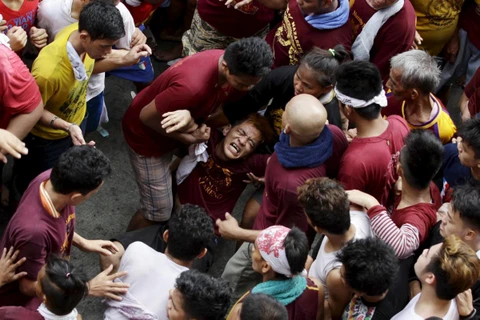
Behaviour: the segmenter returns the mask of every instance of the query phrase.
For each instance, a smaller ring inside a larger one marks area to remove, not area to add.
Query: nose
[[[388,81],[387,79],[386,87],[391,90],[392,90],[390,78]]]
[[[239,143],[240,141],[241,145],[246,145],[248,138],[244,136],[243,136],[239,138]]]

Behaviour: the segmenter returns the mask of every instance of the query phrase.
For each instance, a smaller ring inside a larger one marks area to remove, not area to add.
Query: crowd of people
[[[0,202],[14,210],[0,241],[0,319],[82,319],[76,307],[86,295],[101,298],[106,307],[103,319],[181,320],[438,319],[480,319],[480,25],[480,0],[196,0],[0,0],[0,161],[14,161],[11,178],[2,182]],[[104,94],[106,74],[133,81],[137,90],[121,121],[125,144],[141,200],[124,233],[107,240],[88,240],[75,231],[76,207],[95,196],[113,170],[110,160],[84,135],[98,129],[109,117]],[[91,279],[69,261],[72,245],[100,256],[100,273]],[[218,278],[207,273],[218,258],[218,241],[236,241],[236,249]],[[248,183],[255,187],[243,210],[240,222],[230,214]],[[180,58],[155,79],[151,59]],[[177,42],[169,52],[162,52],[144,32]],[[448,92],[453,82],[465,88],[458,102]],[[449,102],[461,118],[454,122],[445,106]],[[157,31],[159,12],[167,16],[164,29]],[[31,69],[24,63],[33,56]]]

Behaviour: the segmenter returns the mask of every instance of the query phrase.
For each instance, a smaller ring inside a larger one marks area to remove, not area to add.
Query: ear
[[[207,248],[204,248],[202,252],[195,258],[200,259],[201,259],[207,254],[208,250]]]
[[[471,229],[468,229],[468,230],[465,235],[464,240],[469,241],[471,241],[475,239],[477,235],[475,231]]]
[[[41,298],[44,304],[47,305],[47,298],[45,294],[44,295],[43,293]]]
[[[339,101],[341,111],[347,118],[350,117],[353,110],[353,108],[340,102]]]
[[[70,202],[72,203],[76,203],[80,201],[81,197],[82,197],[84,196],[80,193],[76,192],[69,194],[70,198]]]
[[[90,39],[90,37],[87,31],[85,30],[81,30],[83,31],[79,31],[79,35],[81,40],[84,41],[88,41],[86,40]]]
[[[232,127],[230,123],[229,125],[227,125],[221,128],[222,133],[225,137],[231,129]]]
[[[398,161],[396,167],[396,169],[398,176],[403,176],[403,169],[401,164],[400,161]]]
[[[287,134],[291,133],[291,130],[289,125],[287,124],[286,124],[284,129],[284,133]]]
[[[415,88],[411,90],[410,95],[410,99],[413,100],[417,99],[419,97],[419,93],[417,89],[416,90]]]
[[[435,275],[433,273],[429,272],[428,272],[424,275],[425,279],[425,282],[430,285],[434,285],[436,281]]]
[[[168,243],[169,231],[170,230],[166,230],[163,234],[163,239],[165,243]]]
[[[264,274],[266,274],[270,272],[274,272],[271,266],[270,265],[270,264],[263,260],[262,263],[261,273]]]
[[[222,60],[221,66],[223,71],[226,73],[229,72],[229,69],[227,64],[225,60]]]

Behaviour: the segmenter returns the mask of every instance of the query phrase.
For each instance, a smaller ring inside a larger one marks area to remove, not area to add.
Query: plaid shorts
[[[161,222],[166,221],[170,218],[173,207],[172,182],[172,178],[170,170],[170,165],[174,154],[169,153],[159,157],[147,157],[137,154],[130,148],[128,148],[130,160],[140,194],[140,210],[146,219],[152,221]]]

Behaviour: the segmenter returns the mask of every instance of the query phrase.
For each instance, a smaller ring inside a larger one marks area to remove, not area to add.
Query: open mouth
[[[230,145],[233,150],[234,150],[236,154],[239,154],[240,153],[240,149],[233,141]]]

